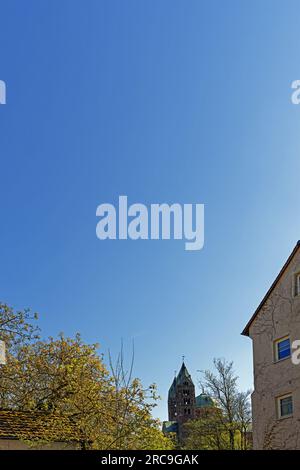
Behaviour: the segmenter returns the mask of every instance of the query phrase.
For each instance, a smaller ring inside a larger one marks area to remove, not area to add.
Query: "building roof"
[[[214,401],[209,395],[202,393],[196,397],[195,400],[196,408],[201,408],[212,407],[216,406],[215,405]]]
[[[165,421],[164,420],[162,429],[163,433],[177,433],[178,429],[178,425],[177,421]]]
[[[191,376],[188,371],[186,367],[184,362],[183,361],[181,368],[177,377],[177,379],[176,383],[180,385],[181,385],[187,380],[193,383]]]
[[[181,385],[186,381],[193,383],[191,376],[188,371],[186,367],[184,362],[183,362],[180,370],[176,378],[175,376],[174,379],[168,393],[168,399],[171,399],[176,397],[176,389],[177,385]]]
[[[73,422],[67,417],[63,417],[50,412],[30,411],[4,410],[0,410],[0,439],[23,440],[35,441],[42,440],[57,442],[76,442],[80,441],[80,435],[79,430]]]
[[[174,377],[174,379],[168,393],[168,398],[171,399],[176,397],[176,377]]]
[[[241,334],[245,336],[249,336],[249,330],[251,325],[255,319],[259,312],[266,302],[278,283],[284,273],[288,267],[294,256],[300,247],[300,239],[296,244],[293,250],[284,265],[273,283],[269,289],[261,302],[257,308],[249,321],[245,327]]]

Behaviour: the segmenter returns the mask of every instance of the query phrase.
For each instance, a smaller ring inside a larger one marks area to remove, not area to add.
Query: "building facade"
[[[252,339],[253,347],[254,389],[252,396],[253,433],[253,443],[254,449],[300,449],[300,366],[292,362],[293,342],[300,339],[300,241],[299,241],[257,309],[245,328],[242,334],[248,336]]]

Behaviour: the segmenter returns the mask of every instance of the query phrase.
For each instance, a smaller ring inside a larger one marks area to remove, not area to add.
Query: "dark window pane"
[[[282,417],[285,416],[291,415],[293,412],[293,403],[291,395],[290,397],[284,398],[280,400],[280,412]]]

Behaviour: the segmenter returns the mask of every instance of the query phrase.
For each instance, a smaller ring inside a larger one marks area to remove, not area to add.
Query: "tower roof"
[[[168,395],[168,399],[175,399],[176,397],[176,389],[178,385],[183,385],[184,382],[189,382],[189,384],[194,385],[191,376],[188,371],[186,367],[184,362],[183,362],[180,370],[176,378],[176,376],[175,376],[169,390]]]
[[[202,393],[196,397],[196,407],[198,408],[215,407],[215,403],[213,399],[208,395],[204,393]]]
[[[193,382],[191,376],[188,371],[186,367],[184,362],[183,361],[181,368],[177,377],[177,384],[183,384],[183,382],[188,381],[192,383],[193,385]]]
[[[175,398],[176,394],[176,377],[174,377],[174,379],[168,393],[168,397],[169,399],[171,398]]]

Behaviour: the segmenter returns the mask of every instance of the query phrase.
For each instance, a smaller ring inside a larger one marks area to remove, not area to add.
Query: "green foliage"
[[[238,378],[235,373],[233,367],[233,363],[222,359],[214,359],[214,371],[206,370],[204,373],[204,378],[201,384],[206,393],[213,398],[216,406],[205,413],[197,420],[189,422],[186,426],[186,431],[185,448],[192,449],[213,449],[218,450],[229,449],[233,450],[238,449],[247,450],[251,448],[251,411],[249,399],[250,391],[244,392],[240,392],[237,385]]]
[[[31,314],[29,308],[22,311],[15,311],[6,304],[0,302],[0,340],[5,341],[6,345],[11,348],[18,345],[38,339],[39,328],[33,324],[38,318],[37,313]]]
[[[198,419],[190,421],[185,425],[185,431],[187,436],[185,440],[184,449],[194,450],[192,449],[203,450],[223,450],[230,449],[230,440],[225,426],[220,422],[220,417],[213,413]]]
[[[132,378],[132,366],[129,373],[125,371],[122,352],[115,367],[111,364],[111,371],[107,369],[98,353],[98,344],[86,345],[78,334],[75,338],[67,338],[62,334],[57,338],[42,340],[37,337],[36,329],[32,324],[33,319],[28,312],[14,313],[12,309],[1,304],[0,317],[0,331],[8,346],[7,364],[1,367],[0,386],[0,407],[23,410],[42,410],[68,417],[75,423],[80,432],[82,448],[91,449],[168,449],[173,447],[172,441],[163,435],[159,428],[159,423],[151,417],[151,412],[158,399],[155,384],[145,389],[137,378]],[[59,429],[60,436],[64,429]]]
[[[227,423],[216,414],[210,414],[198,419],[190,421],[185,424],[186,437],[183,448],[190,450],[232,450],[232,445],[230,437],[232,435],[229,433],[230,425]],[[245,450],[250,449],[251,445],[248,441],[248,435],[244,436],[240,429],[239,424],[234,424],[233,431],[234,449],[241,449]]]

